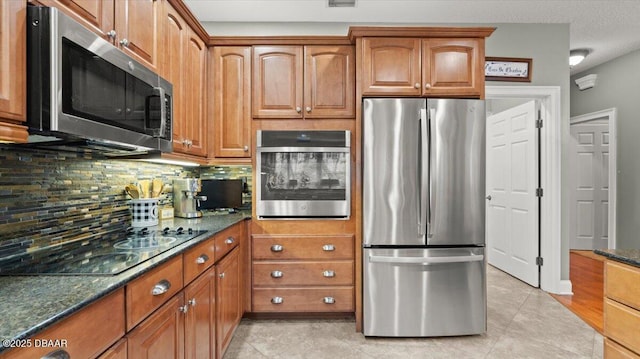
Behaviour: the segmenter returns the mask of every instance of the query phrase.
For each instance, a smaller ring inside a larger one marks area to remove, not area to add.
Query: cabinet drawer
[[[212,266],[215,260],[215,242],[213,237],[210,238],[184,253],[184,282],[185,284],[189,283],[202,273]]]
[[[349,235],[313,236],[275,236],[253,235],[253,259],[277,260],[282,259],[318,259],[323,260],[350,259],[354,259],[354,251],[353,236]]]
[[[617,262],[607,260],[605,267],[605,296],[640,310],[640,286],[637,284],[640,283],[640,269],[632,266]]]
[[[611,359],[640,359],[640,355],[634,353],[625,348],[608,338],[605,338],[604,345],[604,358]]]
[[[325,285],[332,286],[353,285],[353,261],[311,261],[307,262],[295,261],[261,261],[257,261],[253,263],[253,283],[255,287],[264,286],[273,286],[296,285],[300,286],[308,285],[312,286]]]
[[[170,261],[134,280],[126,286],[127,332],[135,326],[174,295],[182,289],[183,283],[182,268],[183,270],[182,255],[170,260]]]
[[[640,311],[635,310],[625,305],[619,303],[608,298],[605,298],[604,305],[604,329],[606,336],[612,339],[635,352],[640,353],[640,336],[637,334],[640,333]]]
[[[276,288],[272,289],[262,288],[253,290],[253,312],[352,312],[354,309],[354,294],[353,287],[345,287],[301,288]]]
[[[124,290],[120,289],[115,292],[83,309],[77,313],[46,330],[33,336],[32,343],[36,340],[49,344],[48,340],[55,341],[66,341],[58,345],[43,347],[34,347],[10,350],[5,356],[0,355],[5,359],[25,359],[40,358],[58,350],[64,350],[73,358],[95,358],[125,334],[124,302]]]
[[[215,260],[216,262],[222,258],[234,248],[238,245],[242,235],[243,223],[239,223],[215,235]]]

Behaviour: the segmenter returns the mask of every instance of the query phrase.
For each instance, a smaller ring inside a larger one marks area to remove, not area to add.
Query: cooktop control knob
[[[149,231],[147,227],[145,227],[141,229],[138,233],[140,235],[145,235],[149,234]]]
[[[165,227],[162,231],[163,234],[166,235],[169,233],[170,229],[169,227]]]
[[[176,233],[179,235],[183,234],[184,233],[184,229],[183,227],[179,227],[176,229]]]
[[[188,228],[188,234],[193,234],[193,229],[192,228]]]

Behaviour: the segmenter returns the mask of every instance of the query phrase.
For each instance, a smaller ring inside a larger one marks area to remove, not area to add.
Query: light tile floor
[[[602,358],[603,337],[545,292],[529,286],[494,268],[488,267],[488,329],[486,334],[477,336],[432,338],[366,338],[360,333],[356,333],[354,320],[243,320],[237,330],[224,358],[228,359],[237,358],[338,358],[342,359],[353,358],[497,358]]]

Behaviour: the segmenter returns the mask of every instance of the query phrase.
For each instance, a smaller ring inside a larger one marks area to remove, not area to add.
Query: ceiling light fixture
[[[583,61],[589,53],[590,51],[587,49],[576,49],[570,51],[569,64],[571,67],[577,65]]]
[[[328,7],[355,7],[355,4],[356,0],[328,0]]]

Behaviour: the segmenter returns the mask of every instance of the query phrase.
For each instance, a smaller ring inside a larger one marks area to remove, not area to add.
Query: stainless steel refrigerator
[[[486,293],[485,226],[485,108],[481,100],[400,98],[363,99],[363,332],[367,336],[414,337],[483,334],[486,330]]]

